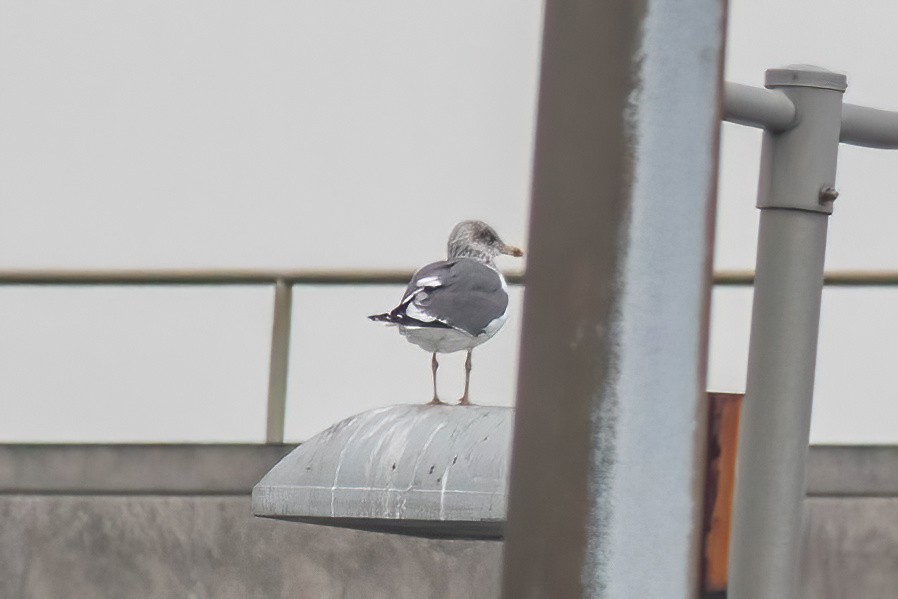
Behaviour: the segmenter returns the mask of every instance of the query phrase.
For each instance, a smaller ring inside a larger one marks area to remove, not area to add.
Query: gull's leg
[[[468,350],[465,362],[465,381],[464,392],[458,403],[460,405],[471,405],[469,398],[469,386],[470,374],[472,367],[472,350]]]
[[[439,398],[437,392],[437,370],[439,365],[437,359],[435,351],[432,355],[432,365],[433,387],[433,399],[428,403],[434,405],[440,405],[445,404]]]

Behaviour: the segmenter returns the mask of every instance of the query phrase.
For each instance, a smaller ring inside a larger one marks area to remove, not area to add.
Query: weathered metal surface
[[[518,397],[503,594],[507,597],[623,597],[692,599],[698,594],[704,484],[706,347],[715,198],[725,3],[714,0],[580,1],[546,1]]]
[[[705,512],[705,534],[703,547],[702,580],[702,599],[714,599],[725,596],[727,585],[728,557],[733,492],[740,408],[743,394],[709,393],[709,428]]]
[[[439,537],[474,538],[500,538],[506,514],[506,489],[513,410],[508,407],[403,405],[372,410],[347,419],[308,440],[279,462],[253,489],[253,509],[254,515],[356,528]]]

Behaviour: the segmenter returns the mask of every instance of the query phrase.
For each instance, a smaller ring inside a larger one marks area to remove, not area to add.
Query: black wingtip
[[[380,314],[370,315],[367,318],[370,320],[380,322],[392,322],[393,319],[389,313],[384,313]]]

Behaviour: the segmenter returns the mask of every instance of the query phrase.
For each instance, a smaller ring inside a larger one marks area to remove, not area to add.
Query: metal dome
[[[368,411],[343,420],[305,442],[281,460],[252,490],[253,513],[258,516],[368,530],[430,537],[500,539],[506,517],[506,498],[513,417],[512,407],[401,405]]]

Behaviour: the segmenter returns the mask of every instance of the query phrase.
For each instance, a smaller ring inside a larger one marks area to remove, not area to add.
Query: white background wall
[[[446,235],[456,220],[479,217],[493,224],[509,243],[525,244],[542,4],[535,0],[459,0],[450,6],[399,0],[376,3],[285,1],[0,1],[0,268],[146,268],[186,267],[301,268],[413,268],[443,255]],[[257,441],[263,438],[272,294],[267,288],[17,288],[0,288],[0,441]],[[368,407],[429,399],[429,357],[390,330],[366,321],[365,315],[392,307],[402,289],[389,286],[368,288],[296,288],[287,435],[299,440],[340,418]],[[731,1],[726,78],[759,86],[765,68],[796,62],[818,64],[849,74],[848,101],[898,110],[898,91],[892,76],[898,52],[892,31],[898,12],[894,3]],[[836,289],[825,292],[813,435],[814,442],[898,443],[898,302],[898,289]],[[828,256],[828,268],[898,268],[896,240],[898,153],[843,147]],[[725,124],[717,241],[717,268],[751,268],[758,218],[754,209],[760,132]],[[744,383],[751,290],[721,288],[715,292],[709,388],[741,391]],[[514,316],[500,335],[475,353],[472,391],[476,402],[511,404],[520,320]],[[463,355],[444,358],[440,388],[447,398],[461,393]],[[519,315],[520,291],[513,292],[514,315]]]

